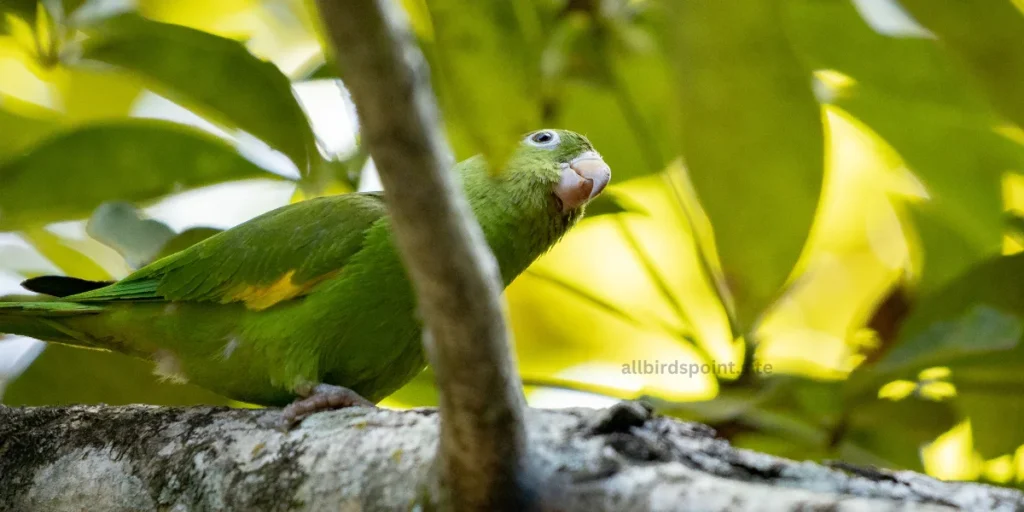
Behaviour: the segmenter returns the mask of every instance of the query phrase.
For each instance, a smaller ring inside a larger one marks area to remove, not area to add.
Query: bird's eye
[[[527,138],[527,142],[532,145],[538,147],[547,148],[555,146],[559,141],[558,133],[550,130],[542,130],[529,135]]]

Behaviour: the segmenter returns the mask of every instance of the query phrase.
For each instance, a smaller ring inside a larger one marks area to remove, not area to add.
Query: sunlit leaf
[[[623,238],[643,269],[646,276],[658,291],[661,299],[671,306],[678,319],[690,328],[691,323],[685,308],[655,263],[639,240],[635,237],[627,224],[620,218],[615,218],[616,224]],[[687,334],[682,336],[695,345],[699,346],[692,336]],[[713,360],[708,354],[702,353],[703,358],[709,361]]]
[[[435,383],[435,376],[431,369],[428,368],[419,374],[412,380],[394,393],[385,399],[381,405],[387,407],[424,407],[431,406],[436,407],[439,402],[438,392]]]
[[[522,135],[539,128],[540,108],[538,52],[536,34],[536,15],[531,2],[466,2],[454,0],[427,0],[427,4],[433,24],[434,41],[430,47],[439,95],[446,112],[457,125],[456,139],[468,140],[470,153],[483,153],[494,166],[501,164],[512,151]]]
[[[216,2],[211,2],[204,0],[135,0],[139,12],[147,18],[169,23],[191,27],[206,31],[211,32],[226,25],[231,26],[229,20],[244,17],[247,11],[257,6],[260,0],[220,0]]]
[[[53,131],[57,126],[57,120],[52,118],[36,118],[24,116],[0,108],[0,133],[4,133],[0,138],[0,161],[5,160],[29,147],[45,135]]]
[[[678,1],[673,29],[678,39],[676,59],[683,126],[682,151],[690,176],[714,228],[717,248],[740,323],[748,328],[779,293],[795,265],[808,235],[821,192],[824,163],[824,143],[821,110],[811,91],[811,77],[792,52],[783,24],[781,1],[750,0],[741,2]]]
[[[93,238],[114,249],[123,256],[130,266],[137,269],[153,261],[167,242],[173,238],[175,234],[173,230],[161,222],[153,219],[143,219],[139,211],[130,204],[122,202],[109,202],[100,205],[93,213],[87,224],[87,232]]]
[[[1007,224],[1008,234],[1020,243],[1024,244],[1024,215],[1014,212],[1007,212],[1005,219]]]
[[[40,405],[103,404],[114,405],[141,403],[160,405],[193,405],[197,404],[224,405],[230,403],[228,399],[192,385],[185,385],[162,382],[153,374],[153,364],[116,353],[68,347],[51,343],[23,373],[5,388],[2,399],[3,403],[11,405]]]
[[[65,122],[74,123],[85,123],[98,120],[120,119],[129,116],[143,90],[142,80],[136,75],[126,72],[111,72],[107,70],[88,69],[83,67],[64,67],[56,74],[54,82],[60,92],[61,101]]]
[[[326,58],[320,53],[313,56],[302,64],[293,72],[290,75],[293,80],[297,82],[323,80],[341,80],[342,73],[339,72],[339,65],[334,57]]]
[[[692,342],[694,341],[689,333],[681,332],[677,329],[665,324],[644,318],[639,317],[615,304],[606,300],[563,278],[538,270],[528,270],[526,275],[544,282],[585,302],[609,315],[616,317],[636,327],[643,327],[647,325],[656,325],[666,332],[675,334]]]
[[[225,181],[274,176],[244,158],[223,141],[194,129],[166,122],[149,119],[92,125],[48,139],[23,156],[0,165],[0,230],[17,230],[52,222],[86,217],[101,203],[114,200],[141,202],[153,200],[169,193]]]
[[[646,214],[644,207],[626,195],[617,193],[613,190],[606,190],[604,193],[596,198],[587,205],[585,212],[586,218],[590,218],[605,215],[624,213],[635,213]]]
[[[230,124],[248,132],[287,155],[304,175],[319,157],[310,126],[291,89],[289,80],[277,67],[254,56],[239,42],[182,26],[160,23],[126,15],[104,24],[95,36],[86,43],[83,56],[87,60],[101,61],[139,73],[159,87],[160,91],[210,115],[216,120]]]
[[[43,229],[31,229],[23,233],[23,238],[31,244],[36,250],[67,275],[71,275],[84,279],[100,281],[111,279],[110,274],[94,261],[55,235]]]
[[[935,2],[927,0],[901,0],[901,5],[908,9],[915,19],[939,37],[943,45],[960,58],[979,80],[992,102],[1004,116],[1024,128],[1024,97],[1021,93],[1020,86],[1024,80],[1024,13],[1010,0],[995,0],[984,2]]]
[[[923,185],[928,199],[911,205],[924,262],[916,283],[920,293],[930,293],[976,263],[1000,253],[1002,235],[1001,174],[1024,163],[1022,152],[992,130],[997,118],[961,70],[932,39],[886,37],[867,26],[851,2],[821,2],[814,0],[796,0],[790,4],[788,25],[797,49],[809,69],[826,70],[845,77],[850,86],[825,92],[825,99],[848,111],[892,145]]]

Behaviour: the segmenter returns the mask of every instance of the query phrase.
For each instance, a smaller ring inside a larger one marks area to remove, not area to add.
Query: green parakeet
[[[0,302],[0,332],[24,335],[51,342],[120,352],[155,362],[155,373],[170,380],[193,383],[236,400],[265,405],[293,404],[290,413],[297,417],[322,408],[379,402],[411,379],[426,366],[413,291],[393,242],[390,220],[380,193],[357,193],[314,199],[278,208],[144,267],[116,283],[99,283],[49,275],[24,282],[25,289],[57,297],[31,302]],[[584,136],[563,130],[541,130],[525,136],[502,172],[489,172],[482,157],[469,158],[453,168],[497,261],[505,286],[562,237],[580,219],[586,203],[604,190],[611,171]]]

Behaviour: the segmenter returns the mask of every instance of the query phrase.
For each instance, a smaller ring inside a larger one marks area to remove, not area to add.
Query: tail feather
[[[95,314],[103,311],[101,307],[69,302],[50,301],[40,302],[0,302],[0,333],[21,335],[49,341],[89,347],[94,347],[85,337],[62,325],[60,320],[69,317],[83,315]]]
[[[94,290],[105,287],[114,283],[111,281],[91,281],[72,277],[62,276],[42,276],[30,279],[21,283],[21,287],[34,292],[57,297],[64,297]]]

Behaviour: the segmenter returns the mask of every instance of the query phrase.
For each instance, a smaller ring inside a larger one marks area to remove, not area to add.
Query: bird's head
[[[500,170],[495,172],[489,168],[481,155],[461,162],[457,168],[468,200],[499,264],[506,284],[560,239],[584,214],[586,204],[599,195],[610,182],[611,170],[585,136],[567,130],[543,129],[525,135]]]
[[[525,180],[550,190],[550,198],[555,208],[564,214],[575,212],[601,193],[611,180],[611,170],[585,136],[571,131],[554,129],[542,129],[527,134],[510,159],[506,171],[506,176],[514,181]]]

